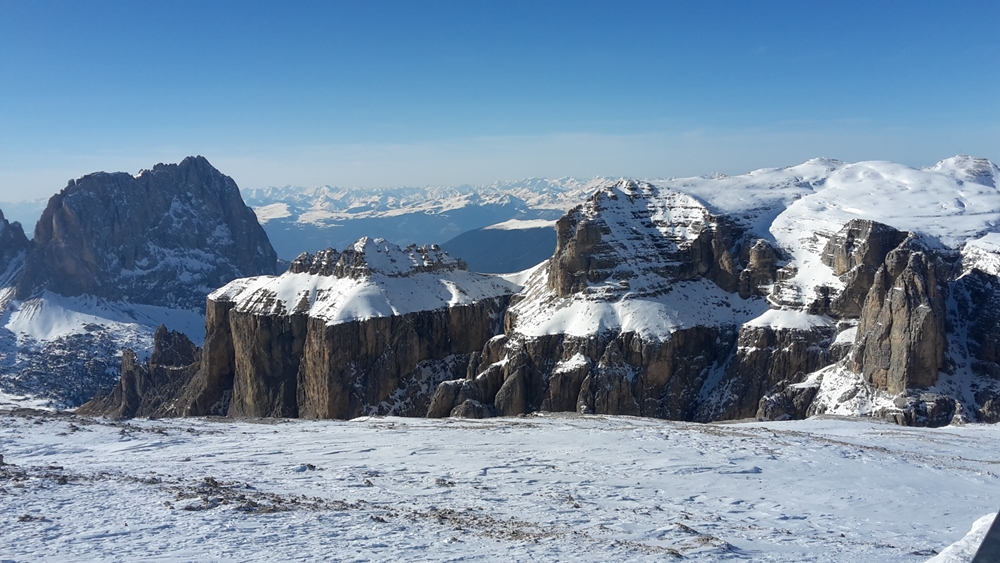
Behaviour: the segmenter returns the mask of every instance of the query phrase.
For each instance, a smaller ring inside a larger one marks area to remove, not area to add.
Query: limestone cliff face
[[[680,331],[668,342],[648,341],[633,333],[608,334],[584,338],[551,335],[528,339],[504,337],[490,342],[483,353],[475,357],[466,379],[445,382],[439,386],[428,410],[428,417],[461,416],[467,401],[490,406],[497,416],[509,416],[538,411],[565,411],[595,414],[617,414],[688,420],[694,419],[698,405],[697,396],[714,366],[725,358],[733,343],[733,334],[721,333],[717,327],[696,327]]]
[[[153,353],[147,362],[140,362],[133,351],[127,350],[123,353],[120,379],[110,395],[99,395],[75,411],[79,414],[120,418],[178,416],[175,401],[181,390],[189,383],[200,367],[201,350],[182,333],[167,330],[162,324],[155,333]]]
[[[828,309],[829,313],[837,317],[856,318],[860,317],[869,291],[874,283],[877,271],[881,268],[887,255],[907,238],[907,233],[877,222],[852,218],[837,234],[830,238],[821,255],[824,264],[832,268],[835,275],[839,276],[845,287],[829,304]]]
[[[748,238],[745,232],[727,217],[715,216],[698,200],[683,193],[667,190],[660,191],[650,184],[624,180],[611,187],[599,190],[587,203],[570,211],[556,223],[557,245],[552,258],[548,263],[548,287],[559,297],[566,297],[599,285],[605,291],[638,289],[627,281],[651,275],[664,282],[707,278],[727,291],[738,292],[744,297],[759,295],[760,287],[773,282],[777,268],[777,253],[765,240]],[[657,291],[660,284],[655,284],[642,290]]]
[[[645,416],[682,420],[717,419],[719,410],[734,418],[744,411],[756,412],[758,400],[773,384],[747,384],[740,399],[750,405],[742,409],[729,398],[725,407],[709,400],[713,393],[741,374],[725,375],[741,323],[768,308],[762,297],[774,281],[780,262],[779,254],[769,242],[753,238],[729,218],[714,216],[697,198],[638,182],[622,181],[602,187],[586,204],[571,211],[557,223],[557,244],[553,258],[534,275],[506,313],[504,338],[491,340],[470,365],[466,378],[440,384],[428,411],[428,416],[507,416],[542,410]],[[772,375],[781,380],[802,370],[791,361],[776,362]],[[652,332],[646,329],[651,325],[664,327]]]
[[[592,198],[557,221],[557,246],[551,259],[522,276],[518,292],[495,278],[474,275],[435,247],[399,248],[377,239],[362,239],[343,253],[330,249],[295,259],[286,275],[238,280],[211,294],[203,367],[185,391],[183,405],[189,414],[227,410],[230,415],[346,418],[369,413],[483,418],[549,411],[646,416],[680,420],[787,419],[826,413],[879,417],[899,424],[937,426],[968,420],[1000,421],[1000,234],[993,230],[1000,219],[1000,191],[983,174],[1000,170],[957,159],[924,171],[896,169],[883,162],[856,166],[819,159],[791,169],[756,171],[736,183],[724,177],[683,180],[673,188],[625,180],[602,184]],[[935,219],[944,208],[963,221],[956,226]],[[900,214],[891,204],[905,197],[907,214]]]
[[[873,283],[866,297],[850,366],[862,375],[868,383],[892,393],[900,393],[909,388],[924,388],[935,384],[945,359],[947,339],[945,329],[947,286],[939,283],[939,275],[946,267],[937,256],[904,244],[888,253],[884,263],[875,274]]]
[[[235,305],[233,301],[224,297],[207,299],[206,308],[205,336],[199,369],[190,382],[182,390],[176,403],[178,416],[186,416],[227,415],[231,400],[235,371],[235,356],[230,317],[230,313]]]
[[[831,281],[815,285],[815,298],[784,300],[787,285],[807,283],[789,256],[795,249],[781,250],[742,227],[738,218],[717,217],[694,197],[624,180],[603,190],[557,223],[558,242],[554,256],[513,300],[505,318],[505,336],[492,340],[474,358],[464,379],[442,382],[430,404],[428,416],[506,416],[541,410],[635,415],[703,421],[749,418],[788,419],[831,411],[830,403],[859,401],[868,414],[906,425],[941,425],[963,415],[958,389],[950,394],[927,389],[950,385],[965,356],[980,373],[1000,372],[998,316],[970,304],[998,299],[995,274],[961,275],[955,250],[927,244],[923,236],[871,220],[852,219],[821,239],[817,260],[832,273]],[[978,405],[972,417],[990,421],[1000,410],[1000,385],[973,384]],[[825,274],[810,272],[805,279],[822,279]],[[856,375],[824,376],[830,370]]]
[[[28,255],[23,274],[17,285],[17,299],[28,299],[45,289],[66,296],[89,295],[110,300],[188,309],[202,309],[205,294],[235,278],[275,273],[276,255],[252,211],[244,204],[235,181],[219,172],[203,157],[188,157],[178,164],[160,164],[135,176],[125,173],[94,173],[73,181],[50,200],[35,229],[34,250]]]
[[[704,421],[750,418],[802,418],[809,403],[805,402],[800,410],[790,411],[785,404],[780,412],[773,407],[758,414],[766,397],[776,393],[783,393],[788,386],[802,382],[810,374],[834,362],[830,349],[836,335],[836,326],[826,325],[803,328],[795,328],[754,324],[746,324],[739,328],[737,347],[724,372],[724,376],[711,400],[706,402],[696,419]]]
[[[309,319],[300,363],[296,374],[298,415],[304,418],[351,418],[366,414],[385,414],[391,412],[398,415],[423,416],[426,412],[434,389],[441,380],[453,376],[449,360],[455,358],[461,365],[471,353],[480,350],[499,328],[497,320],[507,306],[508,297],[500,296],[472,304],[332,325],[328,325],[318,319]]]
[[[306,336],[306,315],[296,314],[286,316],[272,315],[265,316],[242,313],[234,310],[229,317],[233,346],[235,368],[231,403],[228,412],[231,417],[298,417],[296,378]],[[213,370],[215,366],[207,365],[206,369]]]
[[[331,249],[298,257],[283,276],[238,280],[213,293],[208,299],[205,342],[200,371],[180,394],[176,408],[185,415],[224,414],[236,417],[350,418],[366,414],[392,414],[423,416],[437,383],[465,372],[469,356],[496,334],[514,286],[498,277],[469,273],[461,261],[448,256],[436,246],[400,248],[379,239],[363,239],[342,253]]]

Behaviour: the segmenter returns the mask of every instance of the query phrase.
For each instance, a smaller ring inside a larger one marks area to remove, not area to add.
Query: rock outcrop
[[[852,219],[834,236],[827,243],[821,256],[822,260],[844,282],[844,288],[828,305],[829,313],[837,317],[848,318],[860,318],[869,291],[874,283],[877,271],[882,267],[888,253],[900,245],[908,237],[906,233],[880,223],[868,220]]]
[[[939,274],[945,269],[940,256],[903,244],[886,255],[885,263],[876,272],[873,283],[866,297],[850,366],[863,375],[865,381],[892,394],[900,393],[910,388],[925,388],[935,384],[944,363],[946,351],[946,339],[945,326],[947,287],[939,284]]]
[[[155,333],[153,351],[147,362],[140,362],[132,350],[123,351],[121,374],[118,383],[109,395],[100,394],[77,409],[77,414],[107,416],[115,418],[179,416],[173,403],[184,387],[189,383],[200,367],[201,350],[182,333],[170,331],[162,324]]]
[[[87,295],[113,301],[201,310],[206,293],[236,278],[275,273],[276,255],[252,211],[245,205],[234,181],[217,170],[204,157],[188,157],[178,164],[159,164],[134,176],[126,173],[94,173],[75,180],[50,200],[35,229],[34,245],[17,286],[17,298],[22,300],[34,297],[44,290],[67,296]]]
[[[0,280],[8,278],[15,271],[20,269],[25,254],[30,246],[30,242],[25,235],[20,222],[9,222],[0,210]]]
[[[28,241],[18,225],[0,221],[0,307],[6,313],[0,335],[0,389],[50,398],[59,406],[75,406],[90,399],[98,389],[110,390],[119,375],[123,350],[133,349],[137,361],[150,353],[157,327],[165,322],[200,342],[206,294],[237,277],[275,273],[276,256],[253,212],[244,204],[235,182],[211,166],[203,157],[188,157],[178,164],[160,164],[135,176],[125,173],[94,173],[70,182],[68,186],[50,199],[35,229],[35,239]]]
[[[557,223],[557,246],[551,261],[534,275],[506,315],[505,340],[491,342],[463,380],[442,383],[432,401],[428,416],[447,416],[470,400],[491,407],[495,415],[506,416],[541,410],[645,416],[693,421],[709,408],[704,401],[718,385],[735,345],[739,325],[768,308],[763,296],[775,278],[779,264],[778,254],[768,242],[750,236],[732,220],[715,216],[696,197],[638,182],[622,181],[604,186],[584,205],[572,210]],[[754,413],[760,396],[771,386],[751,385],[745,390]]]
[[[812,398],[788,388],[805,380],[805,376],[833,363],[830,348],[836,335],[836,326],[823,324],[801,327],[748,323],[740,327],[736,349],[725,370],[724,376],[713,396],[698,413],[697,420],[706,421],[751,418],[802,418]],[[780,408],[773,403],[776,394],[781,396]],[[770,402],[771,406],[761,406]]]
[[[704,421],[755,417],[773,419],[799,418],[823,412],[871,414],[900,424],[938,426],[959,419],[995,420],[1000,412],[1000,387],[982,379],[1000,370],[998,317],[969,304],[997,299],[1000,244],[982,242],[960,259],[954,232],[912,216],[900,221],[907,229],[868,219],[852,218],[838,224],[833,234],[807,230],[810,221],[825,221],[821,213],[835,206],[813,203],[800,189],[837,191],[842,163],[817,161],[821,177],[805,182],[813,168],[790,183],[785,194],[766,192],[767,201],[747,205],[679,180],[692,193],[708,197],[708,205],[689,194],[626,181],[607,187],[558,221],[556,254],[514,299],[505,321],[505,337],[490,342],[462,379],[440,384],[427,416],[510,415],[541,410],[623,414]],[[996,183],[979,181],[998,173],[993,164],[967,167],[958,160],[937,165],[926,184],[946,190],[977,182],[993,207],[975,213],[1000,214]],[[755,225],[775,207],[783,210],[770,226],[779,240],[768,240]],[[963,405],[962,384],[975,376],[976,405]],[[844,208],[885,194],[859,187]],[[866,171],[857,177],[852,169],[849,181],[861,186],[886,178]],[[963,236],[980,236],[992,226],[952,225]],[[900,195],[933,207],[942,195]],[[997,271],[989,274],[968,267],[969,262],[990,264]],[[798,208],[816,209],[817,218],[791,214]],[[882,216],[899,217],[888,206]],[[706,282],[725,293],[713,294]],[[731,216],[715,210],[733,208]],[[757,189],[752,182],[739,189]]]
[[[553,258],[524,274],[521,291],[496,277],[476,276],[435,247],[399,248],[377,239],[363,239],[344,252],[328,250],[295,259],[284,276],[236,280],[211,295],[203,364],[173,408],[188,415],[227,411],[231,416],[289,416],[342,419],[371,413],[478,418],[555,411],[643,416],[695,421],[799,418],[823,413],[872,416],[907,425],[937,426],[971,420],[1000,421],[1000,231],[1000,192],[995,181],[1000,168],[967,159],[951,159],[923,172],[887,163],[849,164],[819,159],[789,169],[756,171],[746,176],[677,180],[664,187],[626,180],[601,185],[593,197],[558,220]]]
[[[471,354],[481,349],[500,329],[500,321],[516,286],[498,277],[467,272],[463,261],[449,257],[435,245],[402,249],[383,240],[365,238],[341,253],[331,249],[297,257],[283,276],[240,279],[214,292],[208,297],[205,342],[200,369],[176,395],[175,411],[183,415],[225,414],[236,417],[350,418],[366,414],[424,415],[436,384],[466,371]]]

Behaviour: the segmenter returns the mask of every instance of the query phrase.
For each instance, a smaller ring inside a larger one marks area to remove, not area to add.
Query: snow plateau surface
[[[382,239],[370,239],[366,237],[354,244],[351,250],[359,263],[351,266],[356,275],[342,276],[289,271],[279,276],[261,276],[236,280],[210,294],[209,299],[233,301],[237,311],[261,314],[304,313],[332,324],[446,308],[513,293],[520,289],[519,285],[500,276],[470,272],[462,268],[459,262],[441,252],[413,246],[403,249]]]
[[[623,417],[563,415],[477,421],[373,418],[350,421],[228,421],[208,419],[140,420],[123,423],[43,413],[14,415],[0,412],[0,450],[4,455],[0,485],[0,559],[47,561],[143,560],[148,561],[402,561],[664,561],[680,557],[692,561],[841,562],[848,561],[921,562],[961,539],[980,516],[992,512],[1000,492],[995,444],[1000,437],[1000,426],[975,425],[934,429],[905,428],[871,421],[827,419],[774,423],[705,425]]]

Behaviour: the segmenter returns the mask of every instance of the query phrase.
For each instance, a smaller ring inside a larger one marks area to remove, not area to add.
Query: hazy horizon
[[[1000,42],[970,25],[1000,16],[998,4],[978,1],[943,7],[935,2],[846,2],[835,8],[784,1],[759,5],[718,1],[693,5],[638,1],[625,4],[522,2],[339,3],[177,2],[159,4],[110,1],[81,4],[0,1],[0,140],[0,202],[49,198],[70,180],[95,171],[131,172],[199,153],[246,189],[280,185],[370,187],[482,184],[532,177],[680,177],[788,166],[819,156],[849,161],[889,160],[921,168],[958,153],[1000,159],[1000,107],[992,97],[1000,81],[990,70],[1000,57]]]

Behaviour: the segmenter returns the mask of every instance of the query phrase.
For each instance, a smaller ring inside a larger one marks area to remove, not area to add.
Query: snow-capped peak
[[[942,160],[926,170],[942,173],[952,177],[961,182],[969,182],[997,188],[997,177],[1000,177],[1000,167],[985,158],[977,158],[966,155],[957,155],[957,156]]]

